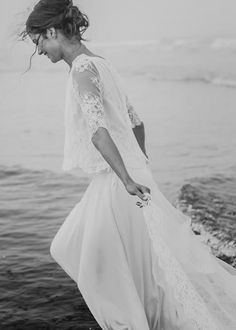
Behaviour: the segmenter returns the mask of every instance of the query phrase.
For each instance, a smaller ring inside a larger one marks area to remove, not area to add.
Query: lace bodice
[[[109,165],[92,143],[92,137],[99,127],[106,128],[117,146],[126,166],[137,168],[142,167],[148,160],[141,150],[137,142],[133,133],[132,128],[141,123],[140,118],[132,106],[124,90],[119,76],[115,70],[105,59],[98,57],[93,57],[82,54],[73,61],[68,81],[66,96],[65,113],[65,140],[64,151],[63,170],[68,171],[78,166],[88,173],[95,173],[105,169],[110,169]]]

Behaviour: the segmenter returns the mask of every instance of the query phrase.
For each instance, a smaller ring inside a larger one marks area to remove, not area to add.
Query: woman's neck
[[[95,54],[94,54],[89,50],[87,48],[84,44],[80,43],[77,44],[69,47],[65,47],[64,53],[63,55],[63,59],[71,68],[73,62],[75,58],[82,54],[86,54],[91,56],[95,56]]]

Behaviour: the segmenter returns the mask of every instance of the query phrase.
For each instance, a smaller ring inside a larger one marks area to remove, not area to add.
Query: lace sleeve
[[[72,77],[74,93],[88,124],[89,134],[90,139],[91,139],[99,127],[103,127],[107,129],[107,125],[104,114],[103,99],[103,90],[102,85],[99,74],[96,68],[92,62],[88,62],[83,65],[76,67],[75,68],[72,73]]]
[[[140,125],[142,122],[139,117],[137,113],[134,109],[134,108],[130,102],[127,96],[126,97],[126,105],[129,117],[131,122],[132,128],[134,128],[136,126]]]

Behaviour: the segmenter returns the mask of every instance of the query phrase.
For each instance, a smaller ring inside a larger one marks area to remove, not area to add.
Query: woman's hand
[[[144,194],[146,193],[150,194],[151,192],[149,188],[140,184],[139,184],[135,182],[131,179],[125,184],[125,187],[129,194],[133,195],[137,195],[141,200],[146,201],[147,201],[148,197]]]

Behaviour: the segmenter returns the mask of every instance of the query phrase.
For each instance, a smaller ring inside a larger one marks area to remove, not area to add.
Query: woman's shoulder
[[[73,60],[72,65],[71,71],[73,71],[84,72],[85,70],[92,71],[96,70],[97,68],[97,63],[100,61],[106,62],[106,59],[102,57],[97,55],[95,56],[88,55],[84,53],[83,53],[79,55]]]
[[[72,79],[79,82],[85,80],[87,81],[92,80],[94,83],[94,80],[98,81],[104,85],[108,86],[115,82],[120,86],[120,91],[123,87],[123,83],[121,78],[117,71],[114,67],[110,62],[110,61],[100,56],[93,56],[82,53],[73,60],[71,71]]]

